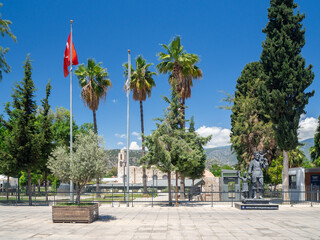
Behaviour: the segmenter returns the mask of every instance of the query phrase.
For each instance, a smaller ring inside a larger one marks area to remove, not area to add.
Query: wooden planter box
[[[99,208],[98,204],[93,204],[95,205],[91,205],[83,206],[84,205],[77,206],[73,205],[67,206],[52,206],[52,217],[53,223],[90,223],[99,218]]]

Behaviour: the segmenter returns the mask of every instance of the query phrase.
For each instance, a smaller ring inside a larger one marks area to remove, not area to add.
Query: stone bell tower
[[[123,164],[126,163],[127,157],[126,151],[125,149],[121,149],[119,153],[118,154],[118,181],[119,183],[123,183],[124,170]]]

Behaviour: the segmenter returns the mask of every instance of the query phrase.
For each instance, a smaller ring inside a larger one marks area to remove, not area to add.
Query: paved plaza
[[[91,224],[59,223],[52,223],[51,214],[51,207],[45,206],[8,206],[0,205],[0,239],[110,239],[114,240],[145,239],[171,239],[175,240],[182,239],[198,240],[227,239],[320,239],[320,206],[298,206],[281,206],[279,211],[243,211],[227,206],[180,207],[176,208],[162,207],[118,207],[100,206],[100,219]]]

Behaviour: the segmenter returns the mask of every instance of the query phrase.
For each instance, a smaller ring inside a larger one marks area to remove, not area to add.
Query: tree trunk
[[[175,86],[173,86],[178,93],[180,93],[180,92],[182,88],[182,78],[181,80],[182,74],[182,68],[179,64],[177,60],[175,60],[174,63],[173,70],[173,74],[175,81]]]
[[[96,197],[99,198],[100,198],[100,192],[99,194],[100,190],[100,186],[99,188],[100,180],[98,176],[96,179]],[[96,111],[93,111],[93,115],[94,127],[94,133],[97,134],[97,126],[96,115]]]
[[[38,183],[37,187],[38,189],[38,193],[40,193],[40,191],[41,179],[38,179]]]
[[[48,191],[47,184],[48,186],[47,181],[47,171],[45,171],[44,174],[45,190],[46,203],[47,201],[48,203]]]
[[[76,204],[80,204],[81,189],[80,188],[78,184],[78,181],[76,184],[76,195],[77,193],[76,200]]]
[[[283,167],[282,182],[284,194],[283,195],[283,199],[284,201],[288,201],[290,200],[289,195],[289,182],[288,165],[289,165],[288,162],[289,158],[288,157],[288,151],[283,150]]]
[[[180,197],[181,199],[185,199],[185,178],[182,174],[181,176],[180,183]],[[182,110],[181,108],[182,114],[182,126],[184,130],[185,128],[185,99],[183,98],[182,97],[181,104]]]
[[[142,146],[142,157],[145,156],[145,146],[143,145],[144,141],[144,127],[143,108],[143,104],[141,100],[140,102],[140,108],[141,124],[141,130]],[[143,169],[142,167],[143,175],[143,186],[144,192],[147,192],[147,186],[146,171],[145,167],[146,163],[145,162],[141,163],[143,164]]]
[[[172,206],[172,199],[171,184],[171,171],[169,171],[167,172],[168,178],[168,196],[169,206]]]
[[[177,208],[178,204],[178,173],[176,170],[176,180],[175,193],[176,201],[175,205]]]
[[[182,120],[182,127],[185,128],[185,99],[183,98],[181,98],[181,106]]]
[[[18,174],[18,201],[20,201],[20,182],[19,179],[20,181],[20,176]]]
[[[6,196],[8,202],[9,200],[9,180],[10,182],[9,178],[9,174],[7,177],[6,191]]]
[[[97,134],[97,128],[96,115],[96,111],[93,111],[93,115],[94,129],[94,133]]]
[[[29,206],[32,206],[32,192],[31,177],[31,170],[29,167],[27,171],[28,177],[28,190],[29,202]]]
[[[100,192],[100,187],[99,186],[100,182],[100,178],[98,176],[96,179],[96,197],[99,198],[101,197]]]
[[[180,197],[183,201],[185,198],[185,178],[181,173],[180,180]]]

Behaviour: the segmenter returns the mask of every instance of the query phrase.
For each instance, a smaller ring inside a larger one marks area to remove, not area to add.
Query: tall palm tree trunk
[[[142,157],[145,156],[145,146],[143,145],[144,141],[144,128],[143,111],[143,104],[141,100],[140,102],[140,107],[141,123],[141,129],[142,145]],[[143,169],[142,167],[143,173],[143,186],[144,192],[147,192],[147,182],[146,175],[145,162],[141,163],[143,164]]]
[[[96,115],[96,111],[93,111],[93,115],[94,129],[94,133],[97,134],[97,126]]]
[[[182,119],[182,127],[185,128],[185,99],[182,98],[181,101],[181,105]]]
[[[99,188],[100,180],[98,175],[96,178],[96,197],[98,198],[102,197],[100,195],[100,186]],[[94,128],[94,133],[97,134],[97,125],[96,116],[96,112],[97,111],[93,110],[93,114]]]
[[[185,199],[185,177],[182,173],[180,179],[180,197],[182,200]],[[185,99],[182,98],[181,100],[181,104],[182,120],[182,126],[184,130],[185,128]]]

